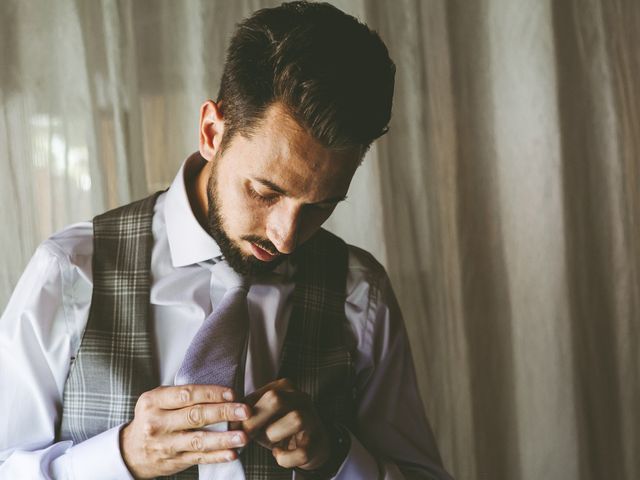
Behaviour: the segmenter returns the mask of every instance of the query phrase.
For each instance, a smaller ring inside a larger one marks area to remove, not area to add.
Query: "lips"
[[[250,243],[253,255],[256,257],[260,260],[268,262],[271,261],[277,257],[279,255],[275,254],[275,255],[271,254],[255,244],[251,242]]]

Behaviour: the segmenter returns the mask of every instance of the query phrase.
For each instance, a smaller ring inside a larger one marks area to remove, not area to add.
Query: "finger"
[[[295,387],[292,381],[286,378],[280,378],[265,385],[256,390],[250,394],[245,396],[242,401],[248,405],[252,405],[256,403],[266,392],[270,390],[287,391],[295,391]]]
[[[274,448],[271,452],[279,465],[285,468],[295,468],[307,464],[309,461],[309,457],[307,449],[303,448],[298,448],[294,450],[287,451],[280,448]]]
[[[212,424],[229,421],[239,421],[247,419],[251,413],[249,407],[243,404],[237,403],[218,403],[208,404],[198,404],[180,409],[167,411],[163,417],[167,430],[175,432],[184,430],[197,429]]]
[[[215,385],[201,385],[189,384],[191,385],[171,386],[167,386],[159,387],[149,392],[147,392],[142,396],[149,396],[146,400],[156,407],[162,409],[177,409],[201,403],[224,403],[234,400],[234,392],[231,388]]]
[[[267,427],[265,432],[268,440],[272,443],[276,443],[293,436],[303,430],[309,430],[310,425],[305,425],[305,420],[304,416],[300,410],[293,410]]]
[[[257,401],[253,407],[253,415],[247,420],[243,422],[243,429],[251,435],[263,428],[270,423],[284,415],[295,407],[296,394],[292,392],[273,390],[269,390]]]
[[[178,457],[180,463],[190,466],[200,464],[210,464],[227,462],[232,461],[238,458],[238,453],[234,450],[216,450],[218,451],[202,452],[185,452]]]
[[[184,432],[173,435],[173,450],[176,454],[187,452],[206,452],[236,448],[244,446],[248,443],[248,438],[245,432],[241,431],[215,432],[199,431],[193,432]]]

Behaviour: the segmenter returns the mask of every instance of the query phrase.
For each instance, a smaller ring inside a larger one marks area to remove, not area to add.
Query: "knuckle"
[[[204,449],[204,442],[202,436],[202,434],[194,434],[191,439],[191,446],[194,451],[203,451]]]
[[[170,457],[168,458],[176,458],[179,454],[179,449],[174,445],[173,444],[169,450]]]
[[[177,454],[177,450],[175,446],[174,445],[170,445],[168,446],[162,450],[163,458],[166,459],[174,458]]]
[[[178,391],[178,400],[183,403],[187,403],[191,401],[192,399],[193,394],[192,389],[191,387],[187,387],[185,386]]]
[[[242,426],[243,430],[249,437],[253,437],[257,429],[257,427],[251,424],[247,424]]]
[[[142,431],[145,436],[147,438],[155,436],[158,432],[159,428],[158,424],[154,421],[150,419],[148,419],[143,423],[142,427]]]
[[[303,417],[300,411],[299,410],[296,410],[292,411],[290,416],[292,425],[296,430],[300,430],[302,427],[304,422],[303,421]]]
[[[230,451],[226,450],[216,452],[210,457],[209,462],[212,463],[222,463],[227,462],[234,459],[233,455]]]
[[[281,400],[279,394],[274,390],[268,390],[264,395],[264,400],[268,407],[272,409],[276,409],[280,406],[281,402]]]
[[[227,449],[227,448],[231,448],[234,445],[233,440],[233,436],[231,435],[225,435],[221,442],[221,447]]]
[[[138,399],[137,404],[138,409],[143,410],[148,410],[152,407],[153,403],[152,396],[151,392],[143,392]]]
[[[156,451],[153,447],[148,444],[143,444],[142,446],[142,450],[146,458],[154,458],[156,455]]]
[[[237,406],[233,404],[228,404],[221,410],[221,414],[224,415],[224,420],[234,420],[236,417],[236,413],[235,413]]]
[[[217,391],[211,388],[206,390],[205,395],[205,399],[210,403],[214,403],[218,401],[219,399],[219,395]]]
[[[287,378],[282,378],[281,381],[281,385],[285,387],[293,387],[293,383],[291,379]]]
[[[202,408],[198,405],[190,407],[187,411],[187,421],[191,426],[197,427],[201,425],[202,419]]]

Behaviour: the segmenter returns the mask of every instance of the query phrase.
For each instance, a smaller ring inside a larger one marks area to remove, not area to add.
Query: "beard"
[[[243,253],[238,244],[231,239],[225,231],[223,218],[220,211],[220,204],[217,186],[217,164],[219,159],[217,155],[210,167],[211,171],[209,177],[207,187],[208,211],[208,233],[217,243],[225,260],[238,273],[244,276],[253,276],[269,272],[286,259],[286,255],[281,254],[270,262],[264,262],[253,256]],[[255,235],[245,235],[240,238],[253,243],[272,255],[278,252],[277,248],[268,240]]]

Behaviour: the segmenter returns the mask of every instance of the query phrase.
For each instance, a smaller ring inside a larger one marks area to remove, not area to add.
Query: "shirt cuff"
[[[379,472],[377,461],[375,459],[352,433],[349,431],[351,442],[350,449],[343,463],[333,479],[335,480],[364,479],[371,479],[378,478]]]
[[[78,480],[90,478],[94,480],[134,480],[122,458],[120,450],[119,433],[124,424],[110,429],[73,446],[68,450],[73,478]]]

